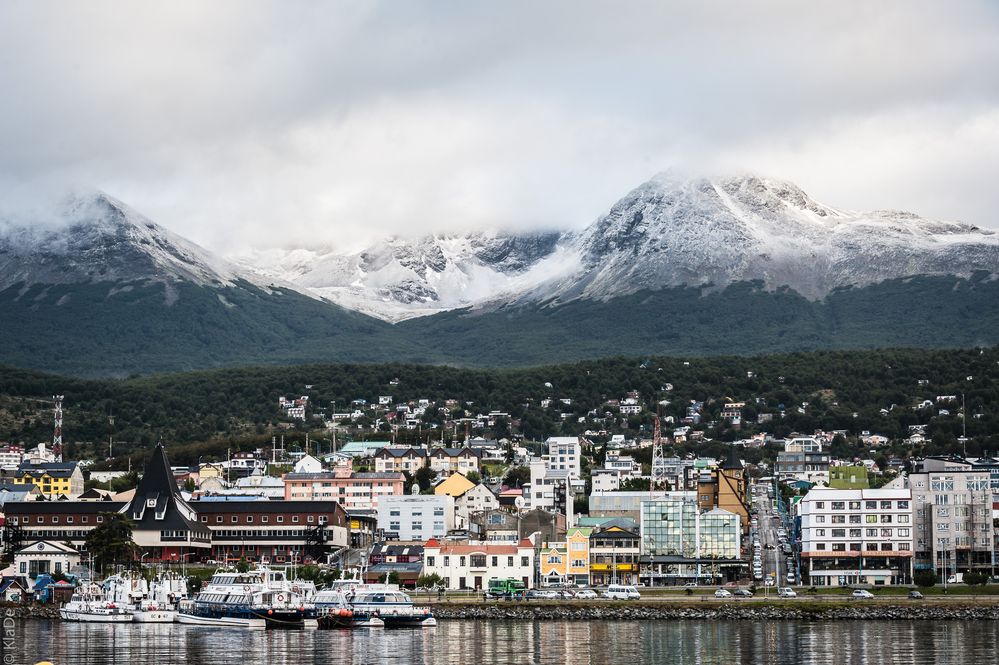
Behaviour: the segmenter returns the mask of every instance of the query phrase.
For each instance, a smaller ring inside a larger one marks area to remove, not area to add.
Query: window
[[[430,556],[428,557],[427,558],[427,566],[430,567],[434,567],[436,558],[434,556]]]
[[[846,536],[846,529],[832,529],[831,533],[832,537],[837,538],[841,538]]]
[[[498,567],[498,556],[492,556],[491,561],[492,568],[493,567]]]
[[[253,521],[253,517],[252,515],[248,515],[246,518],[246,522],[248,523],[252,523]]]
[[[460,556],[459,561],[459,566],[461,567],[465,567],[466,565],[466,557],[464,556]]]
[[[876,543],[866,543],[865,548],[868,551],[877,551],[878,549],[878,544]]]
[[[865,504],[865,508],[868,510],[876,510],[877,508],[877,501],[866,501]]]
[[[276,522],[279,523],[283,523],[284,521],[284,517],[282,516],[276,516]]]
[[[866,522],[870,524],[871,523],[877,523],[878,521],[878,516],[876,515],[867,515],[865,519]]]
[[[298,515],[294,515],[293,517],[292,515],[292,521],[293,523],[297,523],[301,520],[300,519]]]
[[[860,515],[850,515],[849,518],[849,523],[852,524],[857,524],[861,523],[861,520],[862,516]]]
[[[399,517],[400,515],[400,510],[396,509],[392,509],[389,513],[390,517]]]
[[[910,529],[906,528],[902,528],[898,530],[898,537],[902,538],[906,538],[910,536]]]
[[[222,523],[223,521],[223,516],[219,515],[220,516],[216,516],[216,522],[218,523]]]
[[[307,516],[307,522],[310,523],[314,523],[315,519],[315,517],[314,515],[311,515]]]
[[[443,561],[443,566],[447,568],[450,564],[450,557],[448,556],[444,556]]]
[[[852,510],[860,510],[861,508],[861,502],[859,501],[850,501],[849,504],[849,509]]]
[[[529,566],[529,557],[527,556],[521,556],[521,567],[525,567],[525,568]]]
[[[900,543],[898,547],[899,552],[900,551],[910,551],[910,544],[908,543]]]
[[[818,551],[822,551],[826,550],[826,546],[824,543],[820,543],[815,546]]]
[[[816,537],[823,537],[827,534],[825,529],[816,529]]]
[[[854,538],[861,538],[862,536],[862,530],[860,529],[850,529],[849,532],[849,537]]]
[[[881,551],[892,551],[893,547],[892,543],[888,542],[886,543],[881,543]]]
[[[861,543],[850,543],[849,547],[850,551],[860,552],[861,550]]]
[[[57,516],[52,516],[52,523],[54,524],[58,524],[59,522],[59,517]]]
[[[892,536],[892,529],[888,528],[889,529],[881,529],[880,534],[881,538],[891,538]]]
[[[831,521],[835,524],[840,524],[845,523],[845,515],[833,515]]]
[[[942,517],[948,517],[949,515],[949,508],[938,508],[937,511],[937,516]]]
[[[877,537],[879,531],[875,528],[868,528],[865,535],[868,537]]]
[[[892,523],[892,515],[881,515],[880,518],[880,522],[883,523]]]
[[[898,509],[901,510],[907,510],[909,507],[909,502],[907,501],[898,501]]]
[[[482,554],[474,554],[470,556],[470,564],[472,568],[485,568],[487,559],[486,555]]]
[[[815,517],[816,524],[817,523],[825,523],[825,516],[820,515]]]
[[[823,501],[817,501],[815,505],[816,509],[824,509],[824,505],[825,505]]]
[[[907,515],[898,515],[897,518],[897,523],[905,523],[905,524],[909,523],[909,516]]]
[[[514,557],[512,556],[508,556],[507,559],[507,566],[509,567],[513,567],[514,563]]]
[[[846,550],[846,545],[843,543],[833,543],[832,546],[832,551],[837,551],[842,552]]]
[[[831,506],[832,510],[845,510],[845,502],[841,501],[832,501]]]
[[[261,522],[264,523],[268,523],[269,521],[269,517],[267,516],[261,516]]]

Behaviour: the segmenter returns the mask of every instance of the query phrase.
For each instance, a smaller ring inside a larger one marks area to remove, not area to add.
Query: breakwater
[[[436,605],[433,610],[436,617],[443,620],[452,619],[569,621],[730,620],[760,621],[779,620],[931,620],[966,621],[999,620],[999,604],[976,604],[950,603],[936,605],[870,603],[826,603],[810,601],[806,603],[791,602],[778,604],[748,603],[716,604],[698,606],[667,604],[587,605],[549,604],[541,605],[465,604]]]

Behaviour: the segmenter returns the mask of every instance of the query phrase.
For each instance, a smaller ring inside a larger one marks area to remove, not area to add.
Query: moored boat
[[[308,602],[309,588],[299,583],[290,584],[282,571],[262,567],[244,573],[220,570],[215,573],[204,589],[191,600],[183,602],[177,617],[177,622],[194,625],[242,627],[249,628],[301,628],[305,626],[308,615],[312,609]]]

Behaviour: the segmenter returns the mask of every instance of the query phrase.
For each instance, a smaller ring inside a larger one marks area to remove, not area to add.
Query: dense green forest
[[[282,289],[264,290],[248,285],[226,289],[154,283],[59,285],[9,288],[0,294],[0,364],[81,376],[120,376],[223,367],[321,362],[411,362],[473,367],[519,367],[625,355],[752,355],[811,350],[891,347],[966,348],[999,344],[999,282],[982,273],[968,279],[953,277],[920,277],[892,280],[868,287],[839,289],[820,301],[811,301],[788,289],[769,291],[754,281],[724,287],[679,287],[638,293],[605,301],[583,300],[504,307],[498,310],[461,310],[390,324]]]
[[[724,401],[745,401],[745,426],[738,432],[721,422],[706,433],[715,441],[731,441],[761,430],[782,437],[794,431],[847,430],[852,436],[866,430],[896,439],[906,437],[910,425],[927,425],[928,445],[913,452],[925,454],[960,450],[957,441],[966,422],[969,454],[999,448],[999,348],[964,350],[887,350],[840,352],[808,352],[761,356],[615,358],[522,369],[477,370],[425,365],[391,364],[308,365],[211,370],[119,379],[90,380],[55,376],[11,368],[0,370],[0,440],[40,442],[51,438],[51,395],[65,394],[65,437],[75,453],[102,456],[111,427],[107,415],[114,414],[115,454],[146,450],[159,439],[170,445],[177,463],[196,461],[199,456],[224,455],[226,448],[256,447],[283,433],[290,443],[301,442],[310,429],[314,439],[328,436],[317,418],[295,426],[283,419],[277,397],[309,394],[313,412],[337,404],[340,412],[355,398],[374,403],[379,395],[391,395],[394,402],[426,399],[439,402],[425,413],[421,429],[399,433],[403,440],[439,438],[440,404],[455,398],[470,415],[496,410],[508,412],[493,431],[473,432],[496,436],[517,434],[533,440],[603,428],[633,436],[650,430],[653,412],[680,421],[691,399],[704,403],[704,421],[717,420]],[[603,417],[607,399],[620,399],[631,389],[640,393],[645,413],[595,424],[593,417]],[[941,395],[957,395],[957,401],[918,409],[912,407]],[[386,439],[387,433],[369,430],[355,435]],[[772,421],[756,425],[757,414],[776,414]],[[968,408],[965,422],[960,415],[962,395]]]

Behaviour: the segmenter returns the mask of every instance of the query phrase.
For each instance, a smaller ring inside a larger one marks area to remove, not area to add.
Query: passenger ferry
[[[168,572],[163,574],[155,579],[149,585],[148,593],[146,597],[138,601],[133,616],[135,622],[142,623],[173,623],[177,620],[179,603],[187,597],[187,579],[177,574]]]
[[[388,628],[417,627],[432,627],[438,624],[428,607],[414,607],[412,600],[397,584],[364,584],[356,580],[340,580],[317,594],[315,601],[316,610],[321,612],[319,623],[320,628],[343,627],[384,627]]]
[[[314,589],[314,585],[298,582],[291,584],[282,571],[260,567],[254,570],[243,573],[232,571],[217,571],[204,589],[197,594],[193,600],[183,602],[177,617],[177,622],[195,625],[242,627],[247,628],[305,628],[307,616],[314,614],[309,595]],[[309,616],[311,626],[315,626],[314,617]]]

